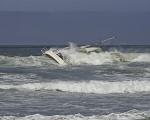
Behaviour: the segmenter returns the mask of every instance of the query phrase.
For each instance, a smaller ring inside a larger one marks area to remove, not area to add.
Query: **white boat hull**
[[[52,51],[50,50],[46,51],[43,53],[43,54],[54,60],[56,62],[61,65],[64,65],[65,64],[64,60]]]

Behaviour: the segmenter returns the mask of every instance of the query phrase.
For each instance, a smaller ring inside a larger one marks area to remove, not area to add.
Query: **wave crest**
[[[54,64],[55,63],[51,60],[43,56],[32,56],[24,57],[16,56],[12,57],[4,56],[0,56],[0,65],[5,66],[42,66]]]
[[[106,115],[96,115],[88,116],[84,116],[80,114],[70,115],[60,115],[46,116],[38,114],[25,116],[26,117],[7,116],[0,116],[0,119],[3,120],[148,120],[150,116],[150,111],[147,111],[141,112],[137,110],[133,110],[123,113],[113,113]]]
[[[146,92],[150,91],[150,81],[130,81],[114,82],[110,82],[96,81],[82,82],[60,81],[56,81],[58,82],[40,83],[32,83],[17,85],[0,85],[0,89],[9,90],[7,89],[25,90],[30,90],[34,91],[39,90],[52,90],[70,92],[87,93],[107,94],[112,93],[131,93],[142,92]]]
[[[117,51],[110,51],[100,52],[94,51],[89,53],[81,52],[78,47],[74,46],[70,46],[69,48],[65,49],[66,48],[59,49],[57,50],[63,54],[65,62],[68,64],[77,65],[87,64],[91,65],[95,65],[110,64],[116,62],[150,62],[150,54],[148,53],[124,53]],[[0,65],[13,66],[46,66],[54,64],[56,64],[54,61],[49,58],[42,56],[32,56],[24,57],[16,56],[12,57],[4,56],[0,56]],[[96,49],[101,49],[97,47]]]

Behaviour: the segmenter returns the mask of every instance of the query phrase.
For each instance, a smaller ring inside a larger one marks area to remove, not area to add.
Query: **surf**
[[[55,56],[55,60],[51,59],[53,58],[46,57],[41,54],[41,56],[36,56],[32,55],[28,56],[12,56],[0,55],[0,65],[3,66],[24,66],[28,67],[32,66],[36,67],[36,66],[40,67],[41,66],[46,66],[48,67],[52,65],[59,65],[58,62],[64,65],[102,65],[106,64],[123,63],[133,63],[135,62],[140,63],[144,62],[145,63],[150,63],[150,54],[146,52],[131,52],[129,48],[129,51],[123,52],[120,50],[115,49],[107,50],[103,50],[101,47],[88,45],[82,46],[77,46],[76,44],[72,43],[67,47],[60,48],[58,47],[53,47],[47,50],[48,51],[57,51],[57,53],[61,53],[62,57],[61,57],[55,53],[54,54],[53,59]],[[57,62],[56,60],[57,58]]]
[[[87,81],[74,82],[76,81],[56,81],[58,80],[51,82],[31,83],[16,85],[0,85],[0,89],[5,90],[14,89],[19,90],[23,91],[21,90],[33,91],[42,90],[59,91],[69,92],[84,93],[89,93],[102,94],[119,93],[128,93],[145,92],[149,92],[150,90],[150,81],[146,80],[142,81],[120,81],[114,82],[96,81],[92,81],[94,80],[89,81],[85,82]]]
[[[141,111],[135,110],[131,110],[126,112],[120,113],[112,113],[105,115],[99,115],[85,116],[81,114],[67,115],[59,115],[47,116],[38,114],[23,116],[25,117],[9,116],[0,116],[0,119],[3,120],[63,120],[61,119],[66,120],[148,120],[150,117],[150,111]]]
[[[47,56],[51,59],[55,61],[57,63],[61,65],[67,64],[78,65],[83,64],[100,65],[107,63],[122,62],[150,62],[150,60],[147,58],[150,58],[150,54],[148,53],[124,53],[117,50],[113,50],[109,51],[104,50],[100,47],[96,47],[89,45],[78,46],[74,43],[70,43],[68,47],[62,48],[52,48],[48,50],[49,49],[47,49],[43,51],[42,49],[42,53]]]

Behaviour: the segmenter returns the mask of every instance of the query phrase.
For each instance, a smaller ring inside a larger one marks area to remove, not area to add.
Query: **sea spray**
[[[78,48],[75,44],[71,44],[69,47],[61,48],[51,48],[51,50],[56,50],[62,54],[64,58],[65,63],[70,65],[85,65],[83,64],[92,65],[97,65],[110,64],[118,62],[144,62],[149,63],[150,61],[150,54],[148,53],[124,53],[117,50],[96,52],[96,51],[91,52],[89,53],[81,52],[79,46]],[[43,66],[58,65],[56,62],[51,59],[45,56],[42,56],[42,53],[41,56],[27,56],[23,57],[19,56],[8,56],[0,55],[0,65],[3,66]],[[100,49],[98,46],[97,49]]]

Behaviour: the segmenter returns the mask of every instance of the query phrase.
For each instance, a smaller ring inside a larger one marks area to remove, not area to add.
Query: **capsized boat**
[[[65,61],[67,60],[65,55],[61,52],[61,50],[57,49],[51,49],[43,48],[41,51],[43,55],[47,56],[48,57],[57,63],[61,65],[65,65],[67,63]],[[89,54],[93,52],[97,53],[102,52],[104,51],[101,49],[101,48],[89,46],[90,45],[84,45],[86,46],[81,46],[77,48],[77,51],[85,54]],[[63,50],[67,50],[71,49],[68,47],[66,47],[62,49]]]
[[[46,49],[42,49],[41,51],[43,55],[45,55],[53,60],[57,63],[61,65],[65,65],[65,60],[64,62],[63,57],[61,53],[55,50],[49,49],[50,50]]]
[[[79,52],[85,53],[89,53],[93,52],[98,53],[103,52],[102,48],[98,47],[93,47],[89,45],[84,45],[86,46],[80,46],[79,48]]]
[[[45,55],[53,60],[59,64],[62,65],[66,64],[66,57],[62,52],[61,50],[53,49],[48,49],[50,50],[46,49],[42,49],[41,51],[43,54],[44,55]],[[73,48],[74,49],[78,52],[85,53],[85,54],[89,54],[93,52],[96,53],[104,52],[104,50],[102,48],[98,47],[96,47],[89,45],[76,46],[74,43],[70,42],[68,47],[63,48],[62,50],[69,50]],[[106,39],[102,41],[101,40],[101,44],[112,39],[114,39],[114,37],[113,37]]]
[[[94,52],[97,53],[104,52],[104,50],[102,48],[98,47],[94,47],[90,45],[84,45],[79,47],[79,52],[88,53]],[[99,41],[99,45],[104,45],[104,43],[113,39],[115,39],[114,35],[113,37],[112,37]]]

